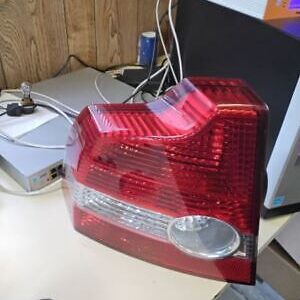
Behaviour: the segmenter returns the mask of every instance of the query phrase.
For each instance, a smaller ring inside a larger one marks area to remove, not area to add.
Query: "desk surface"
[[[11,300],[37,300],[43,298],[51,298],[55,300],[116,300],[121,299],[140,300],[167,299],[178,300],[186,299],[195,300],[211,300],[225,287],[226,283],[186,275],[144,262],[115,251],[79,234],[73,230],[70,218],[61,190],[57,192],[42,196],[27,198],[18,197],[0,193],[0,266],[1,270],[0,283],[0,299]],[[271,220],[261,222],[259,244],[260,250],[288,220],[289,215]],[[1,183],[12,184],[10,180],[0,171]]]

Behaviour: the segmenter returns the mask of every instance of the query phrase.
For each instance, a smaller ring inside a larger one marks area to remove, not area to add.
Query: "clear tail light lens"
[[[241,80],[226,80],[207,78],[190,78],[184,80],[158,100],[148,104],[98,104],[87,107],[77,119],[72,129],[66,153],[65,193],[69,202],[75,228],[80,232],[115,249],[144,260],[172,269],[195,275],[234,282],[253,284],[255,273],[259,210],[264,191],[265,165],[265,143],[267,116],[267,108]]]

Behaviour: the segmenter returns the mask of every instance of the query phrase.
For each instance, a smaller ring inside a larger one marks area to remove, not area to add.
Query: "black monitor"
[[[179,0],[177,12],[177,31],[181,48],[184,73],[185,77],[192,76],[206,76],[236,78],[244,79],[269,106],[270,114],[269,135],[267,145],[267,157],[269,161],[297,84],[300,72],[300,19],[279,20],[268,23],[204,0]],[[175,51],[172,60],[177,64]],[[298,207],[300,207],[300,198]]]
[[[248,82],[263,100],[270,106],[270,131],[268,143],[268,159],[273,148],[293,94],[300,72],[300,42],[299,38],[274,27],[259,20],[204,0],[181,0],[178,5],[177,16],[177,31],[181,47],[184,72],[185,76],[211,76],[240,78]],[[293,27],[298,27],[298,34],[300,31],[300,18]]]

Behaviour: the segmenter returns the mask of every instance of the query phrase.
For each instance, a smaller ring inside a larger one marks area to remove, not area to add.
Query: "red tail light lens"
[[[250,284],[254,282],[260,204],[262,199],[265,170],[265,144],[267,108],[242,81],[201,78],[186,79],[158,100],[148,104],[98,104],[87,107],[80,115],[74,124],[66,155],[66,194],[71,204],[74,226],[80,232],[108,246],[136,257],[162,266],[195,275],[235,282]]]

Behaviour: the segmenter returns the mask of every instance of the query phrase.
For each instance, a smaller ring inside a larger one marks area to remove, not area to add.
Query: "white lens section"
[[[180,250],[190,255],[204,259],[221,259],[232,255],[239,249],[241,242],[241,238],[238,232],[230,225],[224,222],[214,218],[203,216],[188,216],[172,220],[168,228],[168,236],[170,241]]]
[[[203,216],[188,216],[175,219],[169,216],[145,209],[124,202],[90,188],[83,185],[75,181],[73,177],[68,177],[68,184],[73,199],[78,206],[85,210],[105,219],[109,222],[117,224],[140,232],[165,241],[170,242],[180,250],[187,254],[204,259],[215,259],[224,258],[232,255],[241,258],[246,258],[252,255],[253,249],[255,242],[253,236],[246,236],[240,237],[239,233],[231,226],[224,222],[214,218]]]
[[[87,209],[99,216],[104,217],[111,222],[117,223],[136,230],[167,240],[167,228],[172,218],[165,215],[148,210],[129,204],[123,202],[89,188],[77,183],[73,183],[71,190],[73,193],[73,198],[80,207]]]

